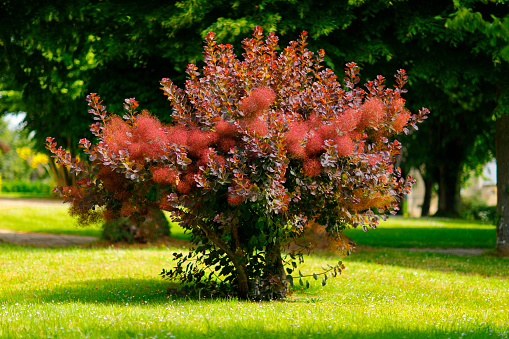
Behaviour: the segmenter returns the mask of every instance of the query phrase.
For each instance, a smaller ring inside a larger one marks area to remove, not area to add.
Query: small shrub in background
[[[106,221],[103,225],[103,231],[102,235],[103,239],[113,242],[144,243],[150,242],[165,236],[170,236],[170,225],[163,212],[158,209],[152,209],[145,217],[143,220],[134,220],[131,218],[125,217],[121,217],[116,220]]]
[[[472,220],[491,221],[495,221],[496,211],[496,206],[490,206],[483,200],[475,196],[462,198],[460,211],[461,217],[467,219]]]
[[[413,115],[404,107],[403,88],[407,78],[403,70],[398,71],[395,88],[385,88],[383,76],[367,83],[365,90],[358,87],[358,67],[352,63],[345,68],[345,77],[341,83],[331,69],[323,69],[324,50],[314,53],[306,48],[306,32],[279,53],[278,38],[272,33],[265,37],[258,26],[252,37],[243,41],[243,61],[237,58],[231,45],[218,45],[212,33],[207,34],[202,72],[192,63],[187,69],[188,78],[185,90],[179,89],[167,78],[160,82],[173,107],[173,126],[164,126],[146,110],[139,113],[137,100],[126,98],[124,117],[108,114],[98,95],[92,94],[87,98],[96,122],[90,128],[99,141],[94,145],[87,139],[80,140],[80,145],[89,158],[88,163],[74,159],[51,138],[47,138],[47,147],[61,163],[79,173],[77,186],[56,189],[63,198],[72,202],[74,213],[85,215],[98,213],[94,206],[106,206],[104,215],[108,221],[124,217],[140,219],[153,207],[169,211],[192,236],[192,242],[197,246],[188,256],[175,252],[176,268],[162,273],[164,277],[207,287],[209,291],[233,291],[241,299],[275,299],[285,297],[294,280],[302,277],[292,274],[307,247],[296,245],[286,258],[283,251],[305,235],[310,220],[321,226],[324,235],[347,254],[353,250],[353,245],[341,232],[348,227],[376,228],[380,217],[374,213],[396,212],[399,199],[410,190],[413,178],[401,178],[401,171],[393,165],[402,145],[389,137],[408,130],[426,117],[427,109]],[[341,262],[322,272],[322,285],[327,281],[326,273],[335,274],[343,268]]]

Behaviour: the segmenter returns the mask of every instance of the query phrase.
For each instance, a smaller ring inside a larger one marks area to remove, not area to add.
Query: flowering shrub
[[[21,158],[27,161],[28,164],[31,168],[36,169],[41,165],[45,165],[49,163],[49,158],[46,154],[35,152],[31,149],[28,147],[24,147],[20,148],[17,148],[16,151]]]
[[[398,71],[394,89],[384,88],[384,77],[368,82],[365,90],[358,87],[358,69],[354,63],[347,64],[344,78],[341,83],[331,69],[322,69],[324,51],[312,52],[306,48],[306,32],[278,54],[278,38],[272,33],[265,37],[258,26],[252,37],[243,41],[243,61],[237,58],[231,45],[216,44],[213,33],[207,34],[202,72],[193,64],[188,66],[185,90],[177,88],[170,79],[161,79],[162,88],[173,106],[173,126],[164,126],[148,112],[138,112],[138,103],[133,99],[126,99],[124,118],[108,114],[98,95],[90,94],[87,99],[97,122],[90,127],[99,142],[94,145],[87,139],[80,140],[80,146],[89,157],[89,163],[75,161],[49,137],[46,145],[60,162],[81,174],[77,187],[56,189],[62,197],[73,202],[74,213],[91,214],[96,205],[105,206],[105,218],[109,220],[124,216],[141,219],[154,206],[171,212],[192,235],[196,248],[189,256],[175,254],[178,266],[162,275],[186,282],[220,281],[236,289],[239,298],[282,298],[288,293],[288,282],[293,283],[292,273],[297,264],[293,261],[285,262],[282,255],[285,247],[301,237],[311,220],[325,229],[324,234],[349,254],[353,246],[340,235],[346,227],[375,228],[379,221],[378,214],[395,213],[399,197],[409,192],[413,178],[401,178],[400,170],[394,167],[394,157],[399,154],[400,142],[388,138],[397,133],[406,132],[427,116],[425,108],[415,116],[406,110],[401,96],[407,78],[403,70]],[[291,258],[300,253],[299,247],[292,246]],[[331,269],[336,273],[343,266],[339,263]],[[185,260],[191,261],[184,270]]]

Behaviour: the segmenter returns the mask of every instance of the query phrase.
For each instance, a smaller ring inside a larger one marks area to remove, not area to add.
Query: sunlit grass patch
[[[406,247],[435,248],[494,248],[496,237],[496,227],[492,224],[462,220],[439,218],[405,218],[397,217],[391,217],[386,221],[381,221],[379,226],[376,230],[370,229],[367,233],[359,229],[350,229],[345,231],[346,234],[359,244],[363,245],[379,247],[391,247],[402,248]]]
[[[380,224],[387,228],[399,228],[403,227],[408,228],[414,228],[431,227],[451,229],[481,229],[485,228],[490,229],[495,226],[490,222],[485,222],[459,219],[427,217],[419,218],[395,216],[392,216],[386,221]]]
[[[51,193],[46,193],[26,192],[0,192],[0,197],[5,198],[44,198],[46,199],[51,198],[55,198],[55,196]]]
[[[33,207],[27,206],[12,206],[0,208],[0,228],[17,231],[43,233],[56,234],[62,234],[101,237],[102,231],[102,222],[84,227],[79,224],[76,219],[72,218],[68,213],[68,207],[62,203],[62,205],[34,206]],[[190,234],[186,233],[178,224],[170,221],[170,226],[171,236],[178,239],[186,240],[190,239]],[[165,213],[169,221],[169,213]]]
[[[86,227],[81,227],[74,218],[67,213],[67,206],[63,205],[50,205],[46,206],[22,207],[15,206],[0,208],[0,228],[18,231],[57,234],[63,234],[89,236],[95,236],[99,237],[101,234],[101,223]]]
[[[172,267],[171,253],[178,249],[149,247],[144,249],[112,248],[80,249],[46,249],[0,244],[0,337],[60,338],[172,338],[239,338],[404,338],[504,338],[508,335],[509,287],[509,259],[488,257],[461,257],[449,255],[391,250],[360,251],[347,257],[324,253],[307,258],[301,269],[303,273],[320,272],[322,266],[342,260],[347,268],[336,278],[329,278],[325,287],[311,277],[309,290],[297,285],[292,296],[284,302],[247,302],[235,300],[202,300],[168,297],[165,290],[173,285],[157,277],[161,269]]]

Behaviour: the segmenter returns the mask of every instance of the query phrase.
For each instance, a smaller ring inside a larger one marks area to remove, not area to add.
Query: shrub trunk
[[[268,299],[280,299],[285,297],[288,293],[288,283],[286,278],[286,274],[283,263],[281,247],[280,243],[278,241],[274,242],[270,242],[266,245],[265,264],[265,276],[263,280],[264,287],[268,294]]]

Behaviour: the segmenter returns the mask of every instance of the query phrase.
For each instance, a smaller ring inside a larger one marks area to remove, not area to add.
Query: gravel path
[[[53,234],[33,233],[0,229],[0,242],[46,247],[64,247],[73,246],[91,243],[99,240],[98,238],[89,236],[58,235]]]
[[[63,201],[60,199],[55,199],[25,198],[12,198],[0,197],[0,208],[18,207],[27,206],[33,206],[42,207],[49,206],[47,207],[58,205],[62,205]]]

